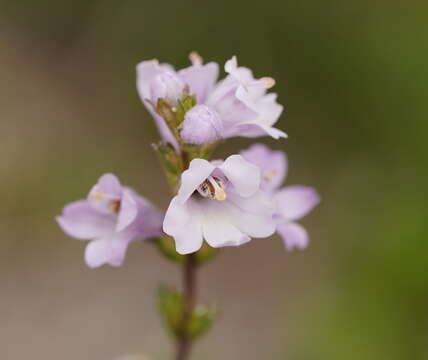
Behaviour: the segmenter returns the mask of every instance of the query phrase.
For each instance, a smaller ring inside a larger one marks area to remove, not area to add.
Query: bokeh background
[[[316,186],[324,202],[302,222],[310,231],[312,244],[307,251],[286,253],[279,238],[256,240],[243,247],[225,250],[199,274],[201,300],[221,304],[220,316],[211,333],[196,345],[194,359],[384,360],[428,359],[428,266],[427,187],[428,3],[421,1],[325,0],[206,1],[86,0],[0,1],[0,358],[7,360],[110,360],[121,354],[142,352],[154,359],[172,359],[173,346],[163,330],[156,309],[156,289],[160,283],[180,285],[179,268],[165,261],[150,244],[133,243],[123,268],[90,270],[83,264],[84,243],[64,236],[53,220],[65,203],[84,197],[101,173],[112,172],[163,208],[168,205],[169,191],[150,144],[158,139],[156,129],[135,92],[135,66],[140,60],[155,58],[184,68],[189,51],[198,50],[205,59],[222,63],[236,53],[241,64],[251,67],[257,76],[270,75],[278,81],[275,89],[286,110],[278,125],[290,135],[285,141],[261,140],[288,153],[290,162],[289,182]],[[252,143],[247,140],[233,139],[219,149],[217,156],[226,156]]]

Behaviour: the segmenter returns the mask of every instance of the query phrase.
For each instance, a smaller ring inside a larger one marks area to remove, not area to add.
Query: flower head
[[[164,140],[172,144],[178,152],[179,148],[178,143],[165,121],[154,109],[159,99],[166,101],[173,109],[182,98],[186,90],[191,95],[195,96],[198,103],[203,103],[208,93],[210,92],[216,81],[218,76],[218,65],[213,62],[208,63],[204,65],[196,61],[189,67],[176,72],[170,64],[161,64],[156,60],[140,62],[137,66],[137,89],[142,101],[155,120],[161,134]]]
[[[256,144],[240,153],[247,160],[259,166],[262,176],[261,189],[270,194],[275,203],[275,212],[274,217],[277,224],[276,229],[277,233],[281,236],[287,249],[291,249],[296,248],[303,249],[307,247],[309,241],[309,237],[305,228],[300,225],[296,221],[308,214],[320,201],[320,197],[314,188],[301,185],[294,185],[281,188],[280,187],[287,174],[288,167],[287,158],[285,154],[279,151],[272,151],[267,146],[260,144]]]
[[[176,72],[170,64],[159,64],[156,60],[140,62],[137,67],[137,88],[143,102],[156,121],[163,139],[172,144],[179,153],[178,142],[169,128],[163,117],[155,109],[157,103],[160,98],[171,106],[171,112],[177,111],[177,104],[185,95],[195,96],[196,104],[204,106],[204,111],[196,110],[190,115],[192,119],[182,126],[193,129],[199,122],[204,129],[197,133],[194,139],[188,130],[181,133],[185,140],[190,139],[191,143],[200,145],[212,141],[213,137],[217,138],[270,136],[275,138],[288,137],[285,133],[273,127],[284,109],[276,100],[276,94],[266,92],[275,85],[275,80],[269,77],[255,78],[249,68],[239,67],[235,56],[226,62],[225,67],[228,76],[220,82],[216,83],[218,75],[218,64],[213,62],[203,64],[203,59],[195,51],[189,55],[192,65]],[[215,120],[206,120],[206,113],[215,114]],[[216,125],[212,126],[213,121]]]
[[[76,201],[64,207],[62,214],[55,219],[65,233],[77,239],[90,240],[85,252],[85,261],[89,267],[96,267],[106,264],[113,266],[120,266],[123,262],[128,244],[134,240],[160,236],[162,219],[160,212],[145,199],[129,188],[122,186],[116,176],[109,174],[102,175],[98,182],[90,191],[87,199]]]
[[[181,175],[181,185],[177,195],[172,200],[165,216],[163,227],[164,231],[175,239],[177,251],[182,254],[195,252],[201,247],[204,238],[211,247],[237,246],[249,241],[253,237],[268,237],[275,231],[275,223],[273,219],[274,205],[267,195],[259,190],[260,184],[260,172],[258,168],[245,160],[239,155],[232,155],[224,161],[209,162],[202,159],[194,159],[187,170]]]

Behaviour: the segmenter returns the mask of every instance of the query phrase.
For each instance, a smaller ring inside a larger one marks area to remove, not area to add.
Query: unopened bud
[[[185,115],[182,125],[181,138],[187,143],[196,145],[200,145],[212,142],[220,138],[222,133],[222,125],[221,120],[216,111],[205,105],[197,105],[188,111]]]

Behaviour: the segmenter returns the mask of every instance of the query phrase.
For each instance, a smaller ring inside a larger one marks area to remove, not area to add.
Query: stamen
[[[278,174],[278,170],[274,169],[272,169],[272,170],[264,172],[262,176],[263,178],[266,182],[270,182],[272,177],[276,176]]]
[[[203,59],[196,51],[192,51],[189,55],[189,58],[193,66],[194,65],[202,65],[203,63]]]
[[[273,87],[276,83],[275,79],[274,79],[270,77],[263,77],[259,79],[260,82],[265,89],[269,89]]]
[[[220,201],[222,201],[226,200],[227,196],[226,192],[224,190],[224,185],[221,179],[215,176],[209,176],[197,189],[197,190],[201,196],[208,198],[213,199]]]
[[[100,200],[104,199],[104,194],[98,191],[94,191],[92,195],[96,200]]]
[[[108,207],[112,212],[117,213],[119,212],[121,205],[121,201],[119,200],[112,200],[108,202]]]

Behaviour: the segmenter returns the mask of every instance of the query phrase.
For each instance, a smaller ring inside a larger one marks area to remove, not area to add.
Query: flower
[[[295,185],[279,188],[287,175],[288,165],[286,154],[279,151],[273,151],[264,145],[260,144],[256,144],[241,152],[243,158],[259,167],[261,172],[261,189],[270,195],[275,202],[276,206],[274,217],[276,221],[276,231],[282,238],[287,249],[291,250],[295,248],[303,249],[307,247],[309,240],[308,234],[304,227],[295,222],[308,214],[320,201],[320,197],[314,188],[301,185]]]
[[[85,249],[85,261],[89,267],[94,268],[106,264],[113,266],[120,266],[123,262],[128,244],[134,240],[160,236],[161,232],[162,217],[159,211],[145,199],[129,188],[122,186],[117,177],[112,174],[104,174],[92,188],[86,200],[81,200],[73,202],[64,207],[62,214],[55,219],[65,233],[77,239],[91,240]]]
[[[137,89],[143,103],[155,120],[162,138],[174,146],[177,151],[179,151],[178,143],[176,139],[163,118],[155,111],[154,107],[160,98],[164,99],[173,109],[176,106],[178,101],[182,99],[186,89],[193,95],[195,95],[198,103],[203,103],[207,95],[216,82],[218,75],[218,64],[213,62],[202,65],[198,60],[191,56],[193,60],[193,64],[189,67],[176,72],[172,66],[168,64],[160,64],[157,60],[143,61],[137,65]]]
[[[181,254],[193,253],[201,248],[204,238],[211,247],[238,246],[251,240],[251,237],[267,237],[274,233],[276,224],[273,218],[274,204],[270,198],[260,190],[260,171],[258,167],[245,160],[239,155],[232,155],[224,161],[215,161],[211,162],[201,159],[192,160],[189,167],[181,176],[181,185],[177,195],[172,200],[166,213],[163,225],[164,232],[175,238],[176,250]]]
[[[222,137],[227,138],[238,136],[251,138],[269,135],[276,139],[288,136],[283,132],[273,127],[277,121],[283,110],[283,106],[276,102],[277,94],[265,92],[275,84],[275,80],[269,77],[264,77],[260,79],[255,79],[250,69],[243,67],[238,67],[236,55],[225,63],[225,70],[229,75],[223,80],[217,84],[208,98],[206,104],[218,112],[222,120],[224,129]]]
[[[274,79],[267,77],[255,79],[250,69],[243,67],[238,67],[236,56],[226,62],[225,71],[229,74],[226,78],[216,84],[218,73],[218,64],[213,62],[203,64],[202,59],[197,53],[190,53],[192,65],[176,72],[170,64],[161,64],[156,60],[144,61],[137,65],[137,88],[141,99],[155,120],[163,139],[173,145],[179,153],[178,142],[162,116],[155,109],[158,100],[162,99],[168,103],[173,113],[177,111],[177,104],[187,95],[195,95],[197,105],[204,105],[204,111],[197,110],[199,116],[204,117],[207,112],[216,117],[215,123],[220,125],[213,126],[203,118],[199,121],[205,128],[200,137],[197,133],[196,139],[190,135],[189,128],[194,128],[197,123],[196,111],[191,115],[192,119],[183,123],[181,135],[185,141],[190,141],[194,144],[201,144],[212,141],[213,138],[247,137],[251,138],[268,135],[276,139],[288,136],[283,132],[273,127],[283,110],[283,106],[276,102],[277,94],[267,92],[275,83]]]

